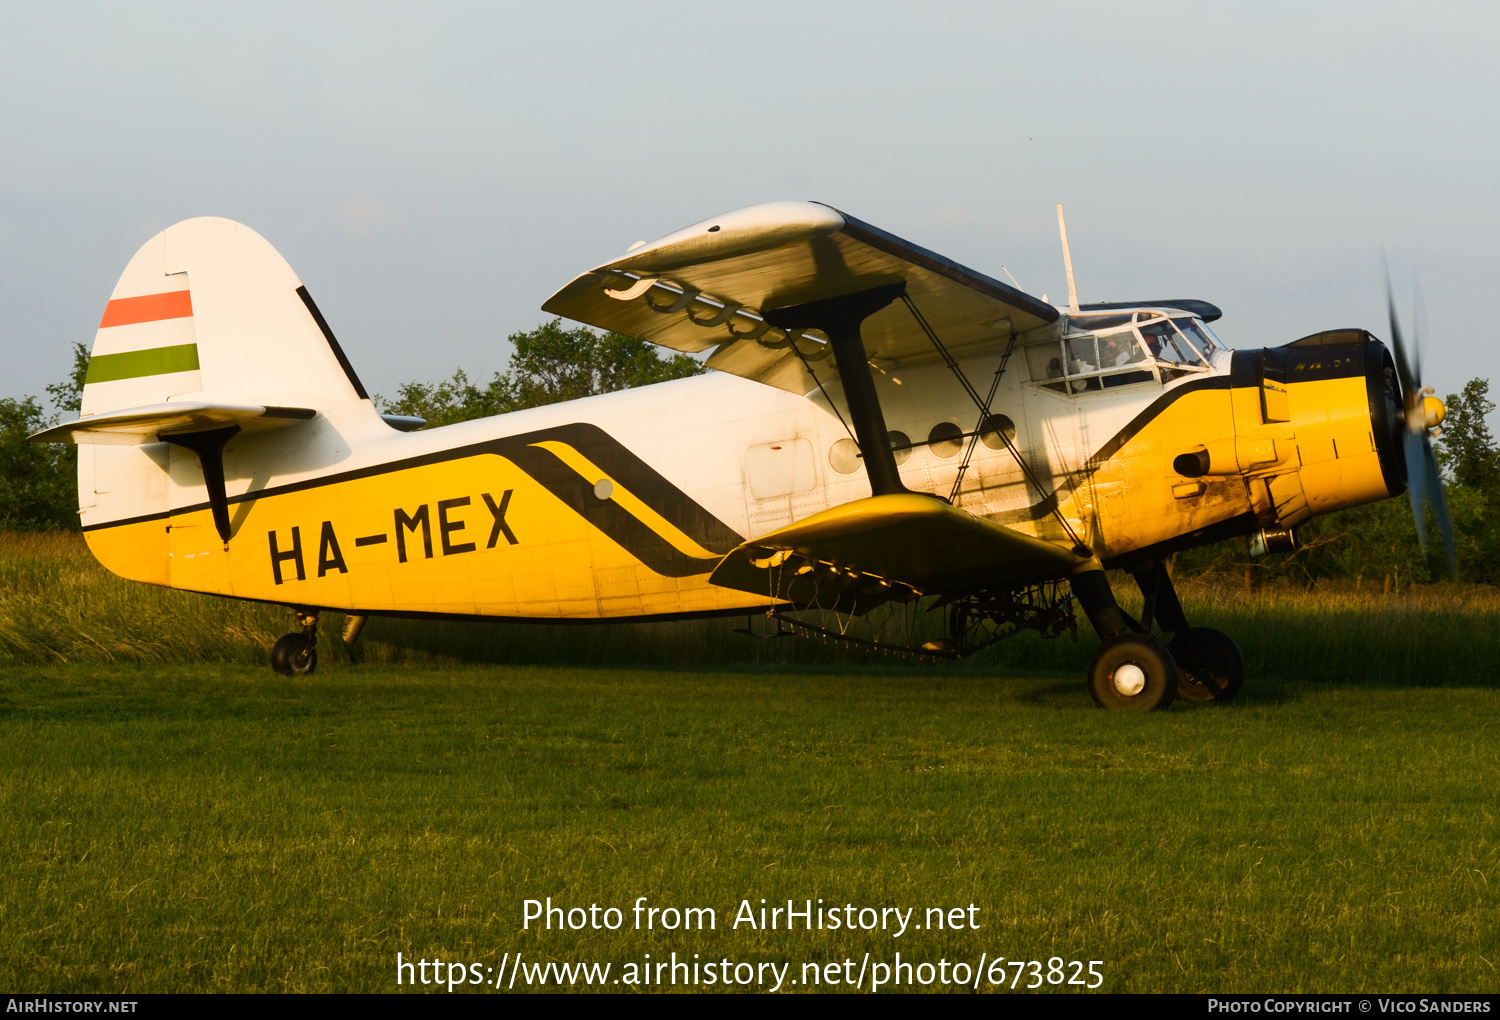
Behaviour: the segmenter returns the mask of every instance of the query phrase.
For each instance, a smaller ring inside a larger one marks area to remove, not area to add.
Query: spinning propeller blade
[[[1416,523],[1420,545],[1424,554],[1427,550],[1427,515],[1429,507],[1442,537],[1446,561],[1451,575],[1456,575],[1456,548],[1451,520],[1446,504],[1439,470],[1432,447],[1427,396],[1434,391],[1422,386],[1419,342],[1415,330],[1409,349],[1401,331],[1388,271],[1386,285],[1390,333],[1397,369],[1401,382],[1406,434],[1403,445],[1406,463],[1408,490]],[[1434,417],[1433,427],[1442,419],[1440,410]]]

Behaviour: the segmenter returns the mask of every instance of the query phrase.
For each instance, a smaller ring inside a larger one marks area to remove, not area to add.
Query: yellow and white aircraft
[[[33,438],[79,443],[79,509],[90,550],[115,574],[148,583],[293,607],[302,629],[277,642],[272,665],[289,674],[313,669],[318,612],[344,611],[349,642],[370,614],[559,621],[614,621],[766,613],[779,621],[811,608],[852,617],[893,602],[939,608],[948,631],[924,650],[954,656],[1021,626],[1055,634],[1072,624],[1075,597],[1105,642],[1089,668],[1089,691],[1104,708],[1160,709],[1178,694],[1200,700],[1233,698],[1244,673],[1238,648],[1221,632],[1188,626],[1161,559],[1174,550],[1245,534],[1258,551],[1289,548],[1294,527],[1316,514],[1401,493],[1410,467],[1422,481],[1436,477],[1428,440],[1443,407],[1365,330],[1321,332],[1280,348],[1231,352],[1208,329],[1219,310],[1194,299],[1082,305],[1059,308],[820,203],[783,201],[740,210],[682,229],[579,276],[543,304],[546,311],[707,357],[710,374],[438,428],[379,414],[309,293],[279,254],[253,230],[221,218],[188,219],[151,238],[131,260],[108,302],[93,347],[79,417]],[[1146,597],[1141,621],[1115,603],[1105,568],[1130,570]],[[1150,636],[1156,627],[1175,635],[1169,647]]]

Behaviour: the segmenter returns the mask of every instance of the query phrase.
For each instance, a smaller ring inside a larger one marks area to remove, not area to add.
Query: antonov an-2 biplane
[[[1021,627],[1056,635],[1073,625],[1075,598],[1104,642],[1087,676],[1091,696],[1104,708],[1160,709],[1178,695],[1202,701],[1233,698],[1244,674],[1238,647],[1218,630],[1189,626],[1162,561],[1173,550],[1243,535],[1260,551],[1290,548],[1293,528],[1314,515],[1403,492],[1440,497],[1428,438],[1443,412],[1398,357],[1363,329],[1331,330],[1265,350],[1229,351],[1208,328],[1220,311],[1198,299],[1078,304],[1062,309],[820,203],[779,202],[742,209],[671,233],[579,276],[545,302],[544,311],[707,357],[708,374],[434,429],[379,413],[307,290],[276,250],[249,228],[217,217],[186,220],[151,238],[131,260],[108,302],[94,343],[78,418],[34,437],[79,443],[79,508],[89,548],[110,571],[144,583],[291,606],[301,628],[276,643],[271,663],[286,674],[313,669],[318,613],[343,611],[348,642],[371,614],[551,621],[620,621],[742,614],[792,621],[812,609],[844,620],[900,604],[935,611],[946,635],[913,646],[930,654],[956,656]],[[1129,571],[1145,596],[1140,620],[1119,608],[1105,572]]]

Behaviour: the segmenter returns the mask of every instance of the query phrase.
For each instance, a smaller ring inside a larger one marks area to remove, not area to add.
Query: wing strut
[[[833,352],[873,495],[878,496],[911,492],[901,482],[861,334],[861,325],[865,319],[905,294],[905,281],[837,297],[763,311],[764,320],[782,329],[819,329],[827,335]]]

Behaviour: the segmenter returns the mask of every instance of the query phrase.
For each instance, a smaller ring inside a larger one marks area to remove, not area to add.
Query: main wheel
[[[1166,647],[1150,636],[1133,633],[1104,645],[1090,663],[1088,675],[1090,695],[1099,707],[1114,710],[1150,711],[1169,707],[1178,687],[1178,668]]]
[[[1179,677],[1177,695],[1187,700],[1198,702],[1214,701],[1227,702],[1237,696],[1244,679],[1245,669],[1243,656],[1236,643],[1227,635],[1213,628],[1191,628],[1187,640],[1179,636],[1169,644],[1168,649],[1178,666]]]
[[[317,655],[312,637],[299,633],[292,633],[284,636],[277,641],[271,652],[271,665],[274,670],[285,675],[304,675],[313,673],[317,664]]]

